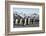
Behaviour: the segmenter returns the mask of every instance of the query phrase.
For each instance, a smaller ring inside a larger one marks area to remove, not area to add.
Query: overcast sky
[[[30,15],[34,13],[39,14],[39,9],[37,8],[13,8],[13,12],[16,13],[16,12],[22,14]]]

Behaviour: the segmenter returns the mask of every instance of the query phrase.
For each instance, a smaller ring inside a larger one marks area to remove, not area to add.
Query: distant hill
[[[35,19],[39,20],[39,15],[35,13],[34,13],[29,16],[24,16],[21,14],[22,15],[18,14],[14,14],[14,18],[21,19],[30,18],[31,19]]]

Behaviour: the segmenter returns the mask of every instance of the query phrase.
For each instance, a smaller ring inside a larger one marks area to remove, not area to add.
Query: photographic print
[[[29,5],[10,5],[10,11],[11,11],[11,19],[10,19],[11,21],[10,24],[11,24],[11,29],[12,31],[29,31],[29,30],[40,30],[40,27],[42,29],[42,24],[41,23],[42,23],[42,7],[41,6],[32,6],[33,5],[29,6]],[[33,29],[32,29],[33,28]],[[19,30],[18,29],[19,29]],[[20,29],[21,29],[21,30]]]
[[[24,27],[39,27],[39,15],[40,11],[39,13],[39,8],[15,8],[17,7],[13,8],[13,24],[14,22],[13,26],[14,28],[18,28],[21,27],[19,28]]]

